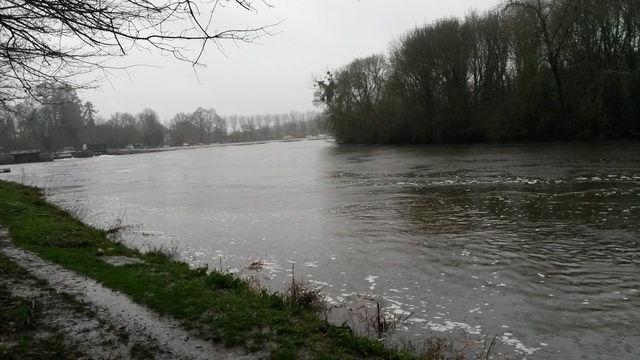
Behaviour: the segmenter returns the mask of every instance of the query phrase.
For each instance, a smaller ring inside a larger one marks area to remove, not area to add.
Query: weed
[[[467,359],[480,360],[499,359],[503,360],[524,359],[524,356],[518,357],[512,357],[508,354],[497,358],[494,354],[496,350],[501,344],[497,335],[492,336],[488,335],[484,336],[482,341],[479,341],[475,338],[470,338],[468,334],[463,332],[459,335],[451,335],[447,337],[434,337],[426,338],[418,342],[402,342],[402,346],[408,353],[418,355],[421,359],[430,360],[462,360]]]
[[[482,342],[483,347],[479,352],[475,354],[475,360],[489,360],[494,350],[499,346],[498,341],[498,336],[494,335],[493,337],[489,336],[485,336]]]
[[[376,310],[367,320],[368,325],[373,328],[377,334],[377,339],[382,339],[388,332],[396,329],[398,325],[402,324],[411,317],[413,313],[406,315],[400,315],[396,317],[394,314],[389,314],[382,306],[381,308],[380,302],[376,302]]]
[[[176,244],[166,245],[163,244],[159,245],[150,243],[146,243],[146,251],[144,252],[147,257],[150,257],[160,261],[161,262],[169,262],[178,260],[181,252],[179,246],[175,245]]]
[[[247,284],[241,279],[234,276],[228,274],[224,274],[216,271],[212,271],[205,279],[205,284],[214,288],[219,289],[238,290],[247,288]]]
[[[123,222],[126,215],[127,208],[125,207],[123,211],[122,207],[121,207],[117,216],[112,225],[111,225],[105,230],[107,234],[116,234],[122,231],[127,229],[131,226],[125,225],[123,225]]]
[[[451,340],[446,339],[439,337],[427,339],[425,346],[422,353],[423,358],[427,360],[464,360],[464,356],[460,353],[456,351]]]
[[[295,264],[292,264],[292,281],[285,293],[285,300],[291,305],[301,307],[301,308],[310,310],[318,314],[323,312],[327,307],[326,301],[324,300],[324,296],[320,295],[320,293],[325,287],[313,287],[295,279],[294,268]]]

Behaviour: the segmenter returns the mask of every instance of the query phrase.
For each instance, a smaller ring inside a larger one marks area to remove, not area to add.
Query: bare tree
[[[545,46],[546,54],[546,59],[551,69],[555,82],[559,100],[561,111],[565,112],[566,101],[565,86],[562,71],[563,59],[563,53],[572,35],[571,31],[581,14],[580,9],[582,4],[582,0],[507,0],[505,3],[505,9],[512,7],[524,9],[527,13],[533,16],[535,22],[537,22],[539,35],[542,39]]]
[[[325,79],[316,80],[316,91],[314,95],[314,104],[319,104],[324,107],[325,113],[331,115],[324,118],[324,125],[336,134],[340,134],[350,138],[345,142],[358,142],[358,138],[368,132],[371,137],[383,141],[388,134],[388,128],[381,110],[384,97],[384,93],[389,71],[389,63],[384,55],[372,55],[368,57],[356,59],[346,66],[339,70],[334,74],[328,73]]]
[[[219,30],[214,27],[213,14],[224,7],[234,7],[243,11],[256,11],[251,1],[244,0],[61,0],[0,0],[0,107],[9,108],[15,103],[30,96],[40,99],[38,87],[45,83],[52,87],[91,87],[104,78],[106,72],[94,79],[82,82],[78,76],[100,70],[108,71],[108,59],[123,56],[135,49],[156,50],[192,64],[201,64],[201,58],[206,47],[212,43],[220,48],[220,41],[252,42],[261,36],[269,34],[270,25],[259,27],[242,27],[235,29]]]

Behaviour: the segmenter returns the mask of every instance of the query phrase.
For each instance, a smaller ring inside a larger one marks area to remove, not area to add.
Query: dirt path
[[[159,359],[256,359],[266,356],[250,353],[241,349],[229,349],[191,337],[189,333],[179,327],[177,321],[160,316],[146,308],[134,303],[124,295],[106,288],[95,281],[79,275],[38,257],[34,254],[14,246],[11,242],[6,229],[0,229],[0,251],[36,277],[46,281],[54,291],[47,291],[33,283],[23,282],[9,286],[14,295],[36,300],[46,304],[44,314],[47,323],[57,325],[77,349],[91,359],[123,359],[138,357],[135,352],[143,352],[145,357]],[[62,294],[67,294],[85,306],[75,306]]]

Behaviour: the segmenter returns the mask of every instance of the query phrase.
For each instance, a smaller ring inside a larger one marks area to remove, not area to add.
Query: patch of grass
[[[138,344],[134,344],[131,348],[130,351],[130,355],[132,359],[139,360],[155,359],[154,352],[142,345]]]
[[[13,297],[5,286],[0,286],[0,334],[7,336],[13,336],[17,334],[23,333],[32,329],[34,324],[34,310],[35,304],[26,299]]]
[[[147,249],[145,253],[147,258],[155,258],[156,261],[163,262],[168,263],[166,262],[177,261],[179,258],[180,250],[177,245],[158,245],[149,243],[146,245]]]
[[[68,213],[44,201],[37,189],[0,181],[0,223],[7,227],[15,244],[72,270],[95,279],[108,287],[127,294],[136,301],[162,314],[171,315],[204,338],[231,346],[243,346],[250,350],[270,349],[272,357],[284,359],[302,357],[328,359],[408,359],[414,357],[405,352],[384,347],[380,342],[356,335],[346,326],[334,326],[317,316],[318,289],[309,289],[294,281],[287,294],[271,293],[233,275],[201,268],[194,269],[182,262],[175,261],[174,253],[165,249],[153,249],[145,254],[110,241],[107,232],[84,225]],[[145,263],[116,267],[100,260],[96,253],[100,248],[110,248],[112,253],[140,258]],[[18,212],[7,212],[16,209],[25,209]]]
[[[79,355],[64,343],[63,335],[57,332],[48,333],[44,336],[38,335],[38,330],[45,326],[40,323],[40,312],[43,304],[23,298],[12,296],[5,282],[0,287],[0,359],[76,359]],[[0,277],[6,281],[10,278],[14,281],[32,281],[27,272],[4,255],[0,254]]]
[[[0,357],[4,360],[26,360],[24,359],[37,360],[64,359],[75,359],[80,358],[78,354],[68,348],[64,343],[62,334],[58,333],[43,338],[35,338],[29,335],[22,335],[15,344],[11,346],[0,345]]]

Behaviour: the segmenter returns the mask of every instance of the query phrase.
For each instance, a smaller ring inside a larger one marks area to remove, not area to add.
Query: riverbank
[[[12,246],[81,276],[127,296],[132,301],[176,322],[193,336],[209,344],[224,348],[239,349],[258,358],[265,356],[272,358],[353,358],[413,358],[407,353],[383,347],[381,343],[355,334],[347,327],[331,325],[314,311],[313,298],[301,296],[309,293],[272,294],[261,288],[255,282],[204,268],[193,269],[181,262],[173,260],[170,250],[158,249],[144,253],[126,247],[109,237],[116,229],[110,231],[97,229],[84,225],[68,213],[45,201],[40,190],[0,180],[0,224],[8,229]],[[17,295],[8,291],[6,282],[2,287],[0,313],[2,319],[16,315],[11,313],[14,304],[29,318],[37,317],[39,308],[46,308],[47,304]],[[15,348],[24,345],[21,339],[6,339],[6,333],[29,338],[38,322],[28,323],[32,325],[3,328],[0,349],[3,357],[18,354],[15,358],[22,358]],[[2,256],[2,278],[9,278],[13,284],[22,284],[31,276],[13,260]],[[74,354],[86,352],[68,345],[62,345],[59,354],[69,354],[68,358],[76,358]],[[65,344],[65,329],[54,331],[56,344]],[[132,259],[128,265],[121,265],[105,259]],[[140,348],[139,342],[133,341],[128,355],[136,359],[134,346]],[[78,292],[89,292],[85,290],[72,290],[69,301],[72,305]],[[130,332],[119,336],[134,338]],[[85,311],[102,311],[90,307]],[[29,350],[39,346],[28,345]],[[8,325],[18,321],[8,321]]]

